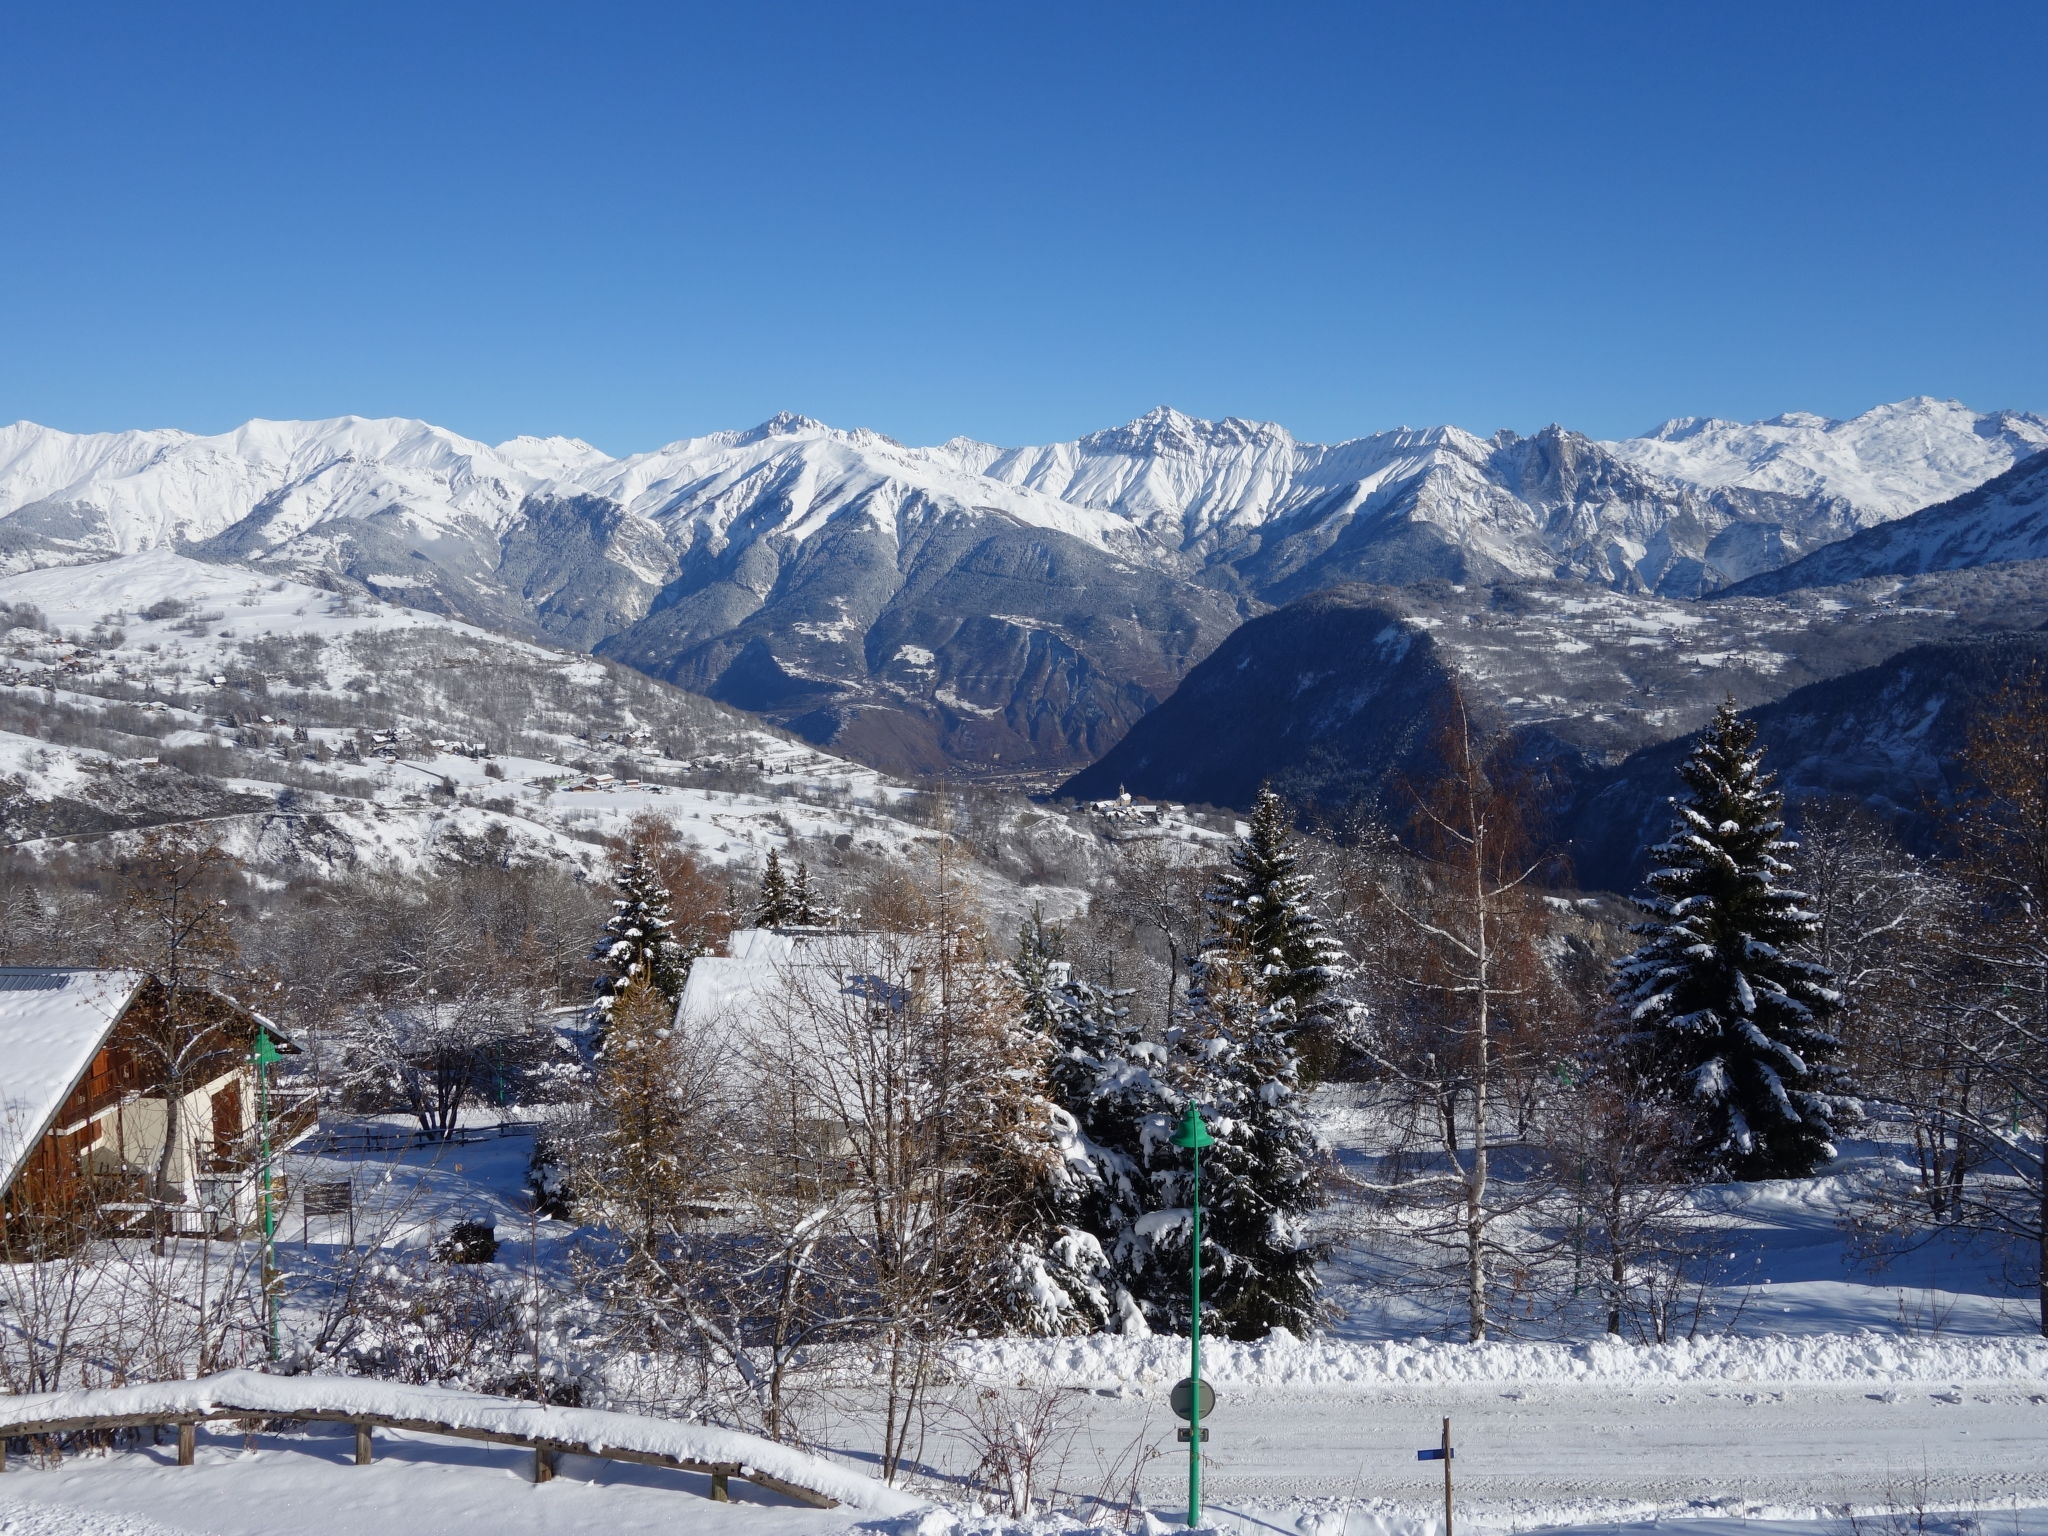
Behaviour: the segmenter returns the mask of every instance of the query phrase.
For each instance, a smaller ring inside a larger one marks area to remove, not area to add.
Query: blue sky
[[[1167,402],[1197,414],[1265,417],[1324,440],[1407,423],[1634,433],[1672,414],[1846,413],[1913,393],[2048,410],[2047,4],[2014,4],[1227,4],[555,3],[301,5],[24,0],[0,13],[6,219],[0,238],[0,414],[80,431],[164,424],[211,432],[251,416],[418,415],[483,438],[563,432],[620,453],[790,409],[923,442],[961,433],[1013,444],[1072,436]]]

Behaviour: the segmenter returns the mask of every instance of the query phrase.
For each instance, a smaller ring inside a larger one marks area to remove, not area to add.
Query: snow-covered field
[[[1834,1215],[1850,1174],[1730,1192],[1725,1205],[1776,1294],[1705,1337],[1663,1346],[1518,1340],[1474,1346],[1385,1329],[1370,1310],[1347,1315],[1322,1339],[1205,1344],[1205,1375],[1219,1391],[1206,1458],[1207,1524],[1240,1536],[1435,1536],[1441,1497],[1440,1466],[1415,1459],[1452,1419],[1460,1528],[1482,1533],[1656,1529],[1665,1536],[2028,1536],[2048,1530],[2048,1347],[1984,1253],[1923,1250],[1904,1271],[1859,1268]],[[1180,1518],[1186,1471],[1166,1393],[1186,1369],[1185,1340],[1095,1338],[979,1340],[957,1346],[907,1486],[942,1506],[918,1517],[804,1510],[736,1483],[737,1505],[715,1506],[689,1475],[567,1457],[555,1482],[533,1486],[526,1451],[381,1432],[374,1466],[353,1467],[346,1436],[323,1426],[246,1441],[222,1424],[202,1429],[197,1467],[176,1468],[171,1444],[33,1468],[17,1457],[0,1487],[0,1535],[186,1533],[388,1536],[396,1532],[688,1531],[713,1536],[819,1536],[856,1529],[898,1536],[946,1536],[957,1527],[993,1532],[1006,1522],[966,1511],[964,1481],[976,1458],[949,1406],[991,1386],[1024,1407],[1050,1396],[1055,1422],[1034,1536],[1085,1526],[1119,1528],[1132,1477],[1154,1525]],[[527,1219],[520,1189],[529,1142],[518,1133],[478,1143],[392,1154],[296,1153],[292,1183],[352,1176],[360,1186],[359,1235],[413,1248],[455,1220],[483,1215],[498,1224],[506,1264],[547,1263],[568,1229]],[[853,1470],[872,1470],[877,1428],[872,1403],[857,1384],[838,1394],[813,1428],[817,1448]],[[337,1219],[285,1222],[284,1268],[345,1236]]]

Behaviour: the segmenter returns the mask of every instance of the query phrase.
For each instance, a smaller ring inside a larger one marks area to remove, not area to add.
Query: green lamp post
[[[278,1216],[273,1197],[273,1167],[269,1097],[270,1069],[281,1057],[267,1030],[259,1026],[251,1054],[257,1079],[260,1180],[260,1209],[264,1246],[262,1274],[268,1336],[267,1355],[273,1365],[280,1358],[280,1336],[275,1245]]]
[[[1188,1527],[1198,1526],[1201,1512],[1201,1418],[1204,1392],[1201,1370],[1201,1200],[1200,1187],[1201,1149],[1215,1144],[1196,1106],[1190,1102],[1172,1143],[1192,1153],[1191,1211],[1191,1364],[1188,1408],[1190,1457],[1189,1472]]]

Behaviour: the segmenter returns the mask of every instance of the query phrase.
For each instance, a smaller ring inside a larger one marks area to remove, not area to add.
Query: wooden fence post
[[[543,1445],[536,1445],[534,1452],[534,1479],[535,1484],[544,1483],[552,1479],[555,1473],[554,1454],[551,1449]]]
[[[719,1502],[729,1502],[728,1474],[722,1470],[712,1472],[710,1479],[710,1499]]]
[[[355,1424],[355,1465],[371,1465],[372,1457],[372,1443],[371,1428],[367,1423],[359,1421]]]
[[[194,1461],[196,1427],[194,1423],[187,1421],[178,1423],[177,1464],[181,1466],[191,1466]]]

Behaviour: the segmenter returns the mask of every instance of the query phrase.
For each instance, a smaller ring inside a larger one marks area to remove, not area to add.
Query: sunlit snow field
[[[1695,1340],[1655,1347],[1520,1339],[1469,1347],[1423,1305],[1371,1302],[1357,1280],[1371,1245],[1352,1243],[1330,1265],[1338,1316],[1322,1338],[1208,1345],[1204,1372],[1219,1390],[1207,1458],[1207,1524],[1245,1536],[1435,1536],[1441,1513],[1440,1465],[1415,1460],[1453,1419],[1460,1530],[1612,1529],[1634,1523],[1693,1536],[1730,1536],[1762,1525],[1785,1536],[2000,1536],[2048,1531],[2048,1349],[1992,1250],[1925,1246],[1877,1269],[1861,1261],[1842,1220],[1863,1165],[1883,1149],[1856,1145],[1825,1179],[1707,1191],[1736,1257],[1714,1299],[1723,1319]],[[380,1431],[375,1465],[353,1467],[346,1436],[325,1428],[247,1440],[220,1424],[202,1430],[197,1467],[176,1468],[171,1444],[36,1469],[17,1459],[0,1485],[0,1532],[156,1536],[163,1532],[389,1536],[396,1532],[661,1531],[808,1536],[859,1528],[921,1536],[1006,1522],[942,1511],[890,1520],[802,1509],[735,1483],[736,1506],[715,1506],[689,1475],[566,1457],[555,1482],[534,1486],[527,1452]],[[1122,1524],[1114,1490],[1135,1458],[1150,1524],[1176,1523],[1184,1513],[1185,1463],[1165,1394],[1185,1369],[1184,1341],[1095,1338],[972,1341],[953,1356],[963,1383],[1062,1392],[1065,1422],[1040,1531]],[[523,1133],[434,1150],[293,1157],[293,1181],[353,1178],[359,1192],[357,1236],[415,1246],[459,1218],[486,1217],[498,1227],[501,1264],[553,1266],[570,1229],[531,1216],[523,1185],[530,1139]],[[957,1501],[974,1458],[941,1411],[933,1416],[911,1479],[919,1493]],[[848,1390],[814,1429],[822,1450],[871,1471],[877,1425],[861,1392]],[[281,1233],[284,1268],[347,1238],[340,1219],[291,1217]]]

